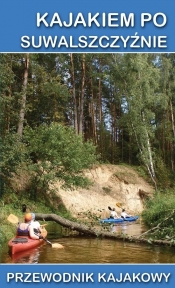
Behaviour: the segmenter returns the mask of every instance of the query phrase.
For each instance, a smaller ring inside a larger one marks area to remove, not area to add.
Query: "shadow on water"
[[[102,239],[86,237],[86,238],[78,236],[68,237],[62,237],[58,232],[56,236],[50,233],[53,237],[49,239],[52,243],[60,243],[66,247],[63,249],[56,249],[45,243],[41,246],[32,250],[27,251],[23,254],[18,253],[12,257],[8,253],[6,248],[2,253],[1,258],[2,258],[1,263],[72,263],[145,263],[175,263],[175,248],[148,245],[126,242],[118,240]],[[125,233],[131,235],[137,235],[142,233],[145,229],[140,223],[134,224],[115,225],[111,227],[113,233]]]

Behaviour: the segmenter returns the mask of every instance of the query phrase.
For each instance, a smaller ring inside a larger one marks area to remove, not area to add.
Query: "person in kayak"
[[[47,224],[42,224],[42,225],[37,221],[35,219],[35,213],[31,212],[32,218],[31,224],[34,230],[34,233],[37,235],[43,235],[41,236],[45,237],[47,236],[47,232],[44,226]]]
[[[122,209],[121,216],[122,218],[131,217],[133,216],[131,215],[126,213],[125,209]]]
[[[35,233],[37,233],[41,234],[42,231],[40,223],[37,221],[35,221],[35,214],[33,213],[31,213],[32,217],[31,224],[33,228]]]
[[[35,234],[33,226],[31,224],[32,218],[32,214],[30,213],[26,213],[24,219],[24,223],[19,223],[17,230],[17,236],[28,236],[33,239],[43,239],[43,236]]]
[[[119,218],[119,217],[116,211],[115,212],[115,208],[113,208],[110,215],[110,218],[115,219]]]

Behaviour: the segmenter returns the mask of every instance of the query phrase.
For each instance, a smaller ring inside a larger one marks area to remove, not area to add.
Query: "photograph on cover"
[[[0,80],[1,86],[0,109],[1,145],[1,172],[0,187],[1,229],[0,233],[1,255],[0,263],[103,263],[107,264],[118,263],[175,263],[175,229],[174,225],[175,215],[175,200],[173,192],[175,185],[175,119],[175,54],[156,53],[18,53],[0,53]]]

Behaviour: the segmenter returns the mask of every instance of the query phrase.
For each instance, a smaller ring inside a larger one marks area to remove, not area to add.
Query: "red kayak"
[[[9,250],[10,253],[13,254],[20,252],[37,247],[38,246],[42,244],[44,240],[42,239],[31,239],[30,237],[26,236],[16,236],[8,242]]]
[[[8,242],[9,251],[12,255],[16,253],[20,252],[37,247],[38,246],[45,241],[42,239],[33,239],[28,236],[16,236]],[[47,231],[44,226],[41,226],[42,232],[41,230],[41,235],[45,238],[47,235]]]

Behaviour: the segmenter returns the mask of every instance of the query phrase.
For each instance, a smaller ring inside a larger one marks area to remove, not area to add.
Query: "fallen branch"
[[[160,229],[160,226],[166,221],[170,218],[172,217],[175,212],[175,210],[173,209],[171,214],[167,217],[162,220],[162,222],[161,222],[156,226],[150,229],[138,236],[138,238],[142,238],[144,234],[144,236],[147,234],[151,233],[156,230]]]
[[[69,228],[72,230],[75,230],[79,232],[89,236],[103,238],[107,238],[117,240],[140,243],[153,244],[175,246],[175,242],[170,242],[166,240],[153,240],[141,238],[134,236],[129,236],[125,234],[119,234],[111,232],[106,232],[99,230],[101,229],[93,228],[91,227],[83,224],[68,220],[62,217],[55,214],[45,214],[37,213],[36,216],[36,220],[50,221],[54,221],[64,227]]]

